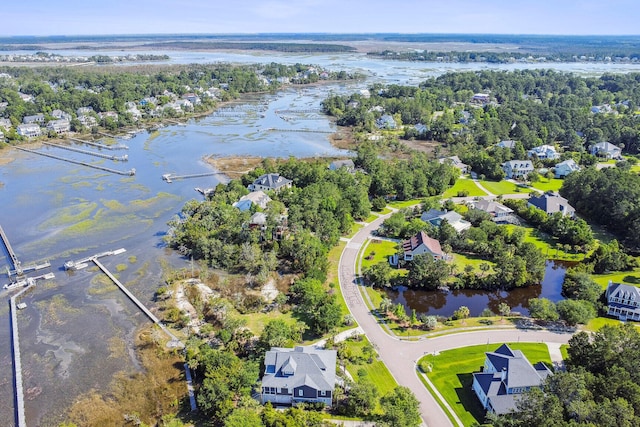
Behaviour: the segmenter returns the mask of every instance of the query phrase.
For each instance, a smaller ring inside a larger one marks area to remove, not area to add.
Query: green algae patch
[[[119,272],[125,271],[128,267],[126,264],[117,264],[116,267],[116,271]]]
[[[93,202],[80,202],[74,205],[68,206],[58,209],[53,217],[41,224],[40,228],[43,229],[58,227],[82,222],[88,219],[97,208],[97,203]]]

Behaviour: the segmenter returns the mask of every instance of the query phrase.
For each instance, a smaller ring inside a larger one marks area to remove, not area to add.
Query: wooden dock
[[[309,133],[328,134],[332,134],[336,132],[332,131],[326,131],[310,129],[290,129],[272,128],[268,128],[264,130],[266,131],[277,132],[284,132],[305,133]]]
[[[114,145],[110,145],[102,144],[90,141],[80,139],[76,138],[68,138],[72,141],[104,149],[109,150],[127,150],[130,148],[129,147],[123,144]]]
[[[203,177],[219,175],[225,175],[221,172],[207,172],[203,173],[183,175],[178,175],[171,173],[163,174],[162,179],[168,183],[171,183],[176,180]]]
[[[16,146],[13,148],[23,151],[55,159],[96,169],[120,175],[129,176],[135,175],[136,171],[133,167],[130,171],[122,171],[101,166],[85,162],[75,160],[51,154],[33,150],[21,147]]]
[[[20,261],[18,260],[17,256],[14,251],[10,244],[9,240],[4,231],[0,225],[0,237],[4,245],[9,256],[9,259],[12,265],[14,271],[18,274],[22,274],[22,270]],[[8,275],[11,276],[11,274]]]
[[[92,260],[101,271],[108,276],[137,307],[152,321],[161,328],[161,329],[170,339],[168,346],[175,348],[183,348],[184,344],[174,335],[166,327],[148,308],[143,304],[121,283],[109,271],[106,267],[99,262],[97,258],[92,258]]]
[[[121,161],[123,162],[128,161],[128,155],[118,156],[100,153],[92,151],[86,150],[64,145],[59,144],[55,144],[47,142],[43,142],[43,144],[49,146],[66,150],[88,155],[96,157],[103,158],[114,161]]]

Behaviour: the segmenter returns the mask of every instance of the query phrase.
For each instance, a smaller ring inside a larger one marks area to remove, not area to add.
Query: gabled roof
[[[435,226],[440,226],[443,220],[447,219],[447,221],[458,233],[466,229],[470,228],[471,224],[467,221],[462,219],[461,215],[454,211],[442,211],[435,209],[430,209],[429,211],[425,212],[421,215],[421,220],[430,223]]]
[[[528,200],[528,203],[544,211],[549,214],[552,214],[557,212],[561,212],[565,215],[574,213],[575,209],[568,203],[568,200],[553,192],[547,192],[539,196],[532,194]]]
[[[301,386],[307,386],[317,390],[334,390],[336,375],[335,376],[337,352],[334,350],[322,350],[311,347],[279,348],[274,347],[265,354],[265,374],[262,380],[262,387],[286,388],[292,390]]]
[[[251,205],[255,203],[257,205],[262,209],[266,209],[268,203],[272,200],[267,194],[260,190],[251,192],[246,195],[242,196],[238,201],[232,204],[232,206],[236,207],[242,211],[245,211],[251,208]]]
[[[507,148],[511,149],[514,148],[515,144],[515,141],[511,140],[504,140],[495,145],[501,148]]]
[[[616,297],[621,299],[630,300],[640,301],[640,288],[634,286],[623,284],[610,282],[607,288],[606,292],[607,298],[612,298]]]
[[[511,170],[517,169],[521,170],[526,169],[533,169],[533,163],[529,160],[512,160],[504,163],[503,166],[506,167],[508,166]]]
[[[484,199],[473,202],[473,208],[492,214],[503,213],[512,213],[513,211],[512,209],[506,206],[492,200],[487,200]]]
[[[258,185],[272,189],[278,189],[291,183],[292,181],[279,175],[279,174],[274,173],[266,174],[259,177],[254,181],[253,185]]]
[[[337,170],[343,167],[347,168],[349,170],[353,170],[355,167],[354,161],[350,159],[346,159],[344,160],[336,160],[330,163],[329,168],[331,170]]]
[[[438,240],[431,238],[423,231],[421,231],[407,240],[403,241],[403,248],[404,252],[411,252],[420,246],[423,245],[432,253],[436,255],[443,255],[442,249]]]

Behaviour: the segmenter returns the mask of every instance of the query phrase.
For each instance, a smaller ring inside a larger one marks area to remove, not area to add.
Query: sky
[[[8,0],[0,8],[0,36],[38,35],[158,34],[229,33],[371,33],[471,33],[516,34],[601,35],[639,35],[640,1],[635,0],[375,0],[89,0]]]

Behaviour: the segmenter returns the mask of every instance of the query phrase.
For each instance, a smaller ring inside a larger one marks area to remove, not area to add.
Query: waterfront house
[[[554,172],[556,178],[563,178],[573,172],[581,170],[576,162],[572,159],[568,159],[555,165]]]
[[[336,366],[337,352],[333,350],[316,349],[315,347],[303,347],[299,346],[294,348],[278,348],[274,347],[267,351],[265,357],[265,371],[262,379],[261,396],[261,403],[270,402],[275,405],[295,405],[301,403],[310,403],[319,402],[331,407],[333,393],[336,381]]]
[[[550,145],[542,145],[534,148],[528,151],[528,156],[531,157],[535,156],[541,160],[553,160],[558,159],[559,155],[554,147]]]
[[[450,164],[456,168],[459,169],[462,174],[466,174],[470,171],[470,167],[462,162],[458,156],[452,156],[450,157],[442,158],[438,159],[439,163],[443,164],[446,163]]]
[[[84,126],[89,128],[93,127],[97,125],[97,121],[95,117],[88,115],[83,114],[78,116],[78,121]]]
[[[492,220],[497,223],[508,222],[513,213],[512,209],[502,204],[492,200],[487,200],[481,199],[470,203],[471,208],[480,210],[488,213],[492,216]]]
[[[640,288],[633,286],[624,284],[609,282],[605,294],[607,302],[607,314],[617,318],[622,321],[633,320],[640,321]]]
[[[594,155],[598,157],[603,157],[607,159],[621,159],[621,148],[609,142],[604,141],[593,145],[589,147],[590,151],[590,154]]]
[[[512,350],[507,344],[503,344],[493,352],[487,352],[483,368],[481,372],[473,374],[472,388],[484,408],[489,412],[501,415],[517,409],[516,403],[524,394],[535,388],[542,388],[544,382],[553,372],[541,361],[533,365],[528,361],[520,350]]]
[[[45,119],[44,114],[40,113],[39,114],[26,116],[23,117],[23,124],[40,124],[44,123]]]
[[[33,124],[22,124],[18,126],[16,130],[17,130],[18,135],[23,136],[30,138],[37,137],[41,135],[41,130],[39,125],[31,123]]]
[[[559,212],[564,216],[568,216],[573,217],[575,214],[575,209],[567,202],[569,201],[556,193],[549,191],[541,195],[533,194],[528,198],[528,205],[542,210],[549,215]]]
[[[504,162],[502,166],[504,171],[507,178],[512,179],[525,179],[529,173],[533,172],[534,168],[532,162],[528,160],[510,160],[512,161]]]
[[[192,105],[192,106],[195,105],[201,104],[201,98],[197,95],[194,93],[187,93],[182,96],[182,98],[189,101]]]
[[[268,203],[272,200],[267,194],[260,190],[257,190],[243,196],[236,202],[231,205],[235,207],[242,211],[246,211],[251,209],[254,204],[262,209],[266,209]]]
[[[78,116],[85,115],[94,112],[93,107],[89,106],[87,107],[81,107],[76,110],[77,117]]]
[[[346,159],[344,160],[336,160],[331,162],[329,166],[329,170],[335,171],[344,168],[349,172],[354,172],[355,170],[355,165],[352,159]]]
[[[292,181],[279,175],[275,173],[268,174],[264,174],[259,177],[251,184],[247,187],[251,191],[256,191],[260,190],[265,191],[273,190],[273,191],[277,192],[285,188],[291,188],[292,184]]]
[[[55,132],[57,134],[64,134],[70,132],[70,123],[68,120],[64,119],[59,119],[61,120],[53,120],[48,122],[47,125],[47,130],[51,130]]]
[[[429,254],[436,260],[444,259],[445,255],[441,248],[439,241],[430,237],[423,231],[422,231],[402,243],[402,247],[405,261],[412,261],[415,255]]]
[[[101,119],[111,118],[112,119],[116,121],[118,120],[118,113],[114,111],[108,111],[106,112],[102,112],[98,113],[98,117]]]
[[[425,212],[421,215],[421,220],[430,224],[438,228],[445,220],[459,233],[470,228],[472,224],[467,221],[462,219],[461,215],[454,211],[449,211],[445,210],[441,211],[436,209],[430,209],[429,211]]]

